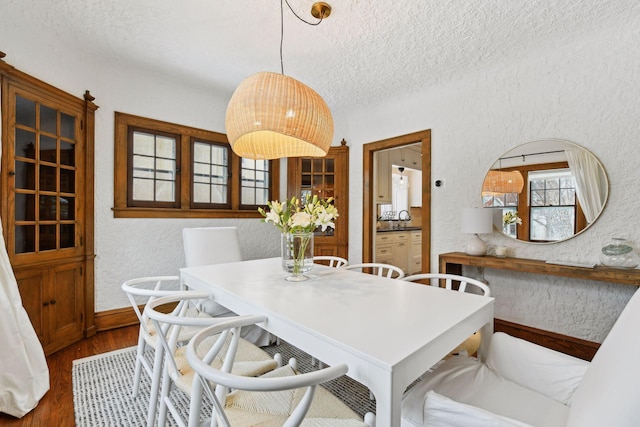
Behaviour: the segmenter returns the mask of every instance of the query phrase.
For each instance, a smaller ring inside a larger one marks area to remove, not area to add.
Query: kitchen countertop
[[[421,227],[411,226],[407,226],[409,227],[393,228],[380,228],[376,229],[377,234],[378,233],[383,232],[393,232],[414,231],[421,231],[422,229]]]

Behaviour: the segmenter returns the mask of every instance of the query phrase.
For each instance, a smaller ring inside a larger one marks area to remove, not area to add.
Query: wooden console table
[[[545,275],[561,276],[587,280],[591,280],[640,286],[640,269],[619,269],[601,266],[597,266],[593,268],[569,266],[565,265],[550,264],[540,260],[507,257],[503,258],[492,256],[471,256],[461,252],[439,254],[439,271],[454,274],[461,274],[463,265],[514,271]]]
[[[471,256],[461,252],[439,254],[439,272],[461,275],[463,266],[470,266],[522,272],[544,275],[560,276],[581,279],[640,286],[640,269],[618,269],[601,266],[591,268],[552,264],[547,264],[545,261],[510,257],[501,258],[493,256]],[[587,360],[592,359],[600,344],[593,342],[498,319],[494,319],[494,329],[538,344],[568,354]]]

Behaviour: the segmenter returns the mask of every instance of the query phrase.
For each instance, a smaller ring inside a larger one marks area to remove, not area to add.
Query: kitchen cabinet
[[[376,233],[375,262],[391,264],[401,268],[407,274],[411,274],[421,271],[421,231],[406,231],[400,230],[398,231],[389,231]],[[417,264],[414,258],[416,256],[419,258]],[[416,250],[416,238],[419,247]]]
[[[421,153],[418,151],[406,148],[400,148],[393,150],[389,151],[389,161],[391,165],[399,166],[403,166],[403,167],[421,171],[422,169],[422,160]]]
[[[390,156],[390,151],[380,151],[375,153],[376,186],[375,191],[375,201],[379,204],[388,204],[392,203],[392,182]]]
[[[410,231],[410,249],[409,270],[409,274],[416,274],[422,272],[422,231],[421,230],[417,231]]]

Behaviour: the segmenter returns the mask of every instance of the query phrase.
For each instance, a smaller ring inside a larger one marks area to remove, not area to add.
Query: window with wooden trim
[[[278,199],[279,162],[239,158],[233,153],[224,134],[116,112],[115,117],[115,166],[114,217],[260,217],[256,207],[266,205],[267,200]]]

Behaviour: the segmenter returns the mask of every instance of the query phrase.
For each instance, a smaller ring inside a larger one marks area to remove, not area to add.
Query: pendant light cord
[[[323,18],[319,18],[319,21],[315,23],[309,22],[305,20],[296,13],[291,6],[287,0],[281,0],[281,23],[280,54],[281,70],[281,74],[284,75],[283,54],[283,49],[284,27],[284,21],[283,17],[284,13],[284,3],[286,3],[288,7],[291,11],[293,15],[301,21],[307,24],[312,26],[316,26],[320,24],[323,20]]]

